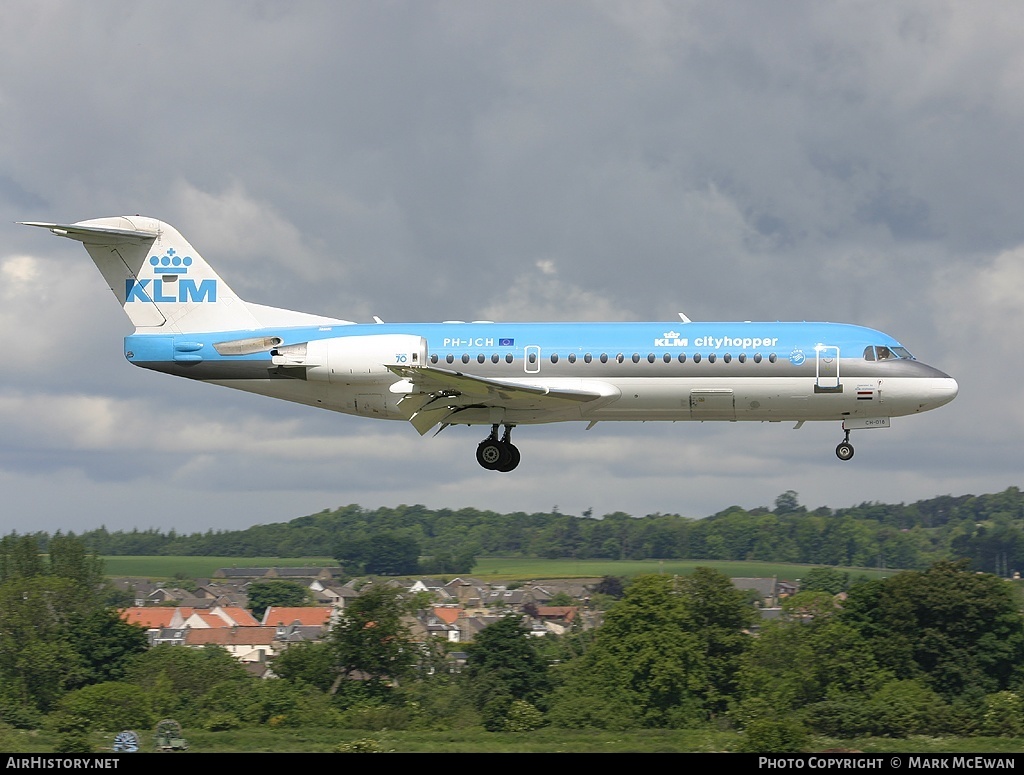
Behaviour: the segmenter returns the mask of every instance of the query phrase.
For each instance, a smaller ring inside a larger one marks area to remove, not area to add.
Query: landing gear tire
[[[508,462],[510,455],[505,445],[500,441],[496,439],[486,439],[478,445],[476,453],[477,462],[484,468],[490,470],[500,470],[501,466]]]
[[[511,444],[506,444],[507,450],[509,454],[509,459],[502,465],[495,469],[502,472],[509,472],[513,470],[519,465],[521,458],[518,448]]]
[[[854,448],[849,442],[845,441],[839,444],[836,448],[836,454],[839,459],[843,461],[849,461],[854,455]]]
[[[520,463],[521,455],[517,447],[509,443],[498,440],[486,439],[478,445],[476,455],[477,461],[484,469],[505,472],[509,472],[515,469]]]
[[[520,463],[521,455],[517,447],[511,443],[511,425],[506,425],[504,434],[499,440],[498,435],[498,425],[493,425],[491,434],[479,444],[476,453],[477,462],[485,469],[503,472],[509,472],[515,469]]]

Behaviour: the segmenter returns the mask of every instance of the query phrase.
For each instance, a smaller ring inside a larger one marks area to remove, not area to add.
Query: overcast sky
[[[193,532],[283,521],[347,504],[546,511],[706,516],[730,506],[769,506],[788,489],[808,508],[994,492],[1022,484],[1024,289],[1024,4],[1002,2],[723,0],[683,2],[462,1],[184,2],[5,0],[0,10],[0,320],[6,346],[0,388],[0,532],[150,528]],[[858,454],[847,464],[835,458],[840,423],[776,424],[564,424],[516,429],[523,463],[510,475],[481,470],[473,454],[486,429],[457,427],[423,438],[409,425],[335,414],[133,368],[121,352],[130,324],[81,245],[14,223],[25,220],[68,222],[137,212],[169,222],[249,301],[360,321],[519,320],[665,320],[836,320],[881,329],[960,382],[960,396],[946,408],[852,435]]]

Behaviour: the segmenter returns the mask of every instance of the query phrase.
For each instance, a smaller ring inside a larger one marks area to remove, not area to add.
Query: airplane
[[[840,421],[845,435],[834,451],[842,462],[853,458],[850,430],[888,428],[892,418],[922,413],[951,402],[959,392],[956,380],[919,360],[891,336],[863,326],[828,322],[694,322],[680,312],[678,322],[539,322],[446,321],[438,323],[361,323],[243,301],[173,226],[150,217],[118,216],[71,223],[21,222],[82,243],[136,329],[123,340],[126,360],[143,368],[347,414],[409,422],[421,436],[456,425],[489,425],[490,433],[476,446],[476,461],[485,469],[510,473],[522,459],[510,436],[516,426],[560,422],[586,422],[588,431],[601,421],[726,421],[795,422],[798,429],[807,421]]]

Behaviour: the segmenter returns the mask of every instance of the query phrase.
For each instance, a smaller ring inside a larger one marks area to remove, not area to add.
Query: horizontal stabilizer
[[[28,225],[47,229],[56,235],[65,237],[79,241],[100,244],[111,244],[111,239],[137,242],[156,239],[159,232],[132,228],[117,228],[105,226],[85,226],[78,224],[62,224],[39,222],[19,222],[19,225]],[[132,225],[126,222],[126,226]]]

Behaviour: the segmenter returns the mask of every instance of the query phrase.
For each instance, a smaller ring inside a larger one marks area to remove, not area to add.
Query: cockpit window
[[[867,346],[864,351],[864,359],[868,361],[880,361],[887,360],[904,359],[913,360],[913,356],[906,348],[899,346],[892,347],[884,346]]]

